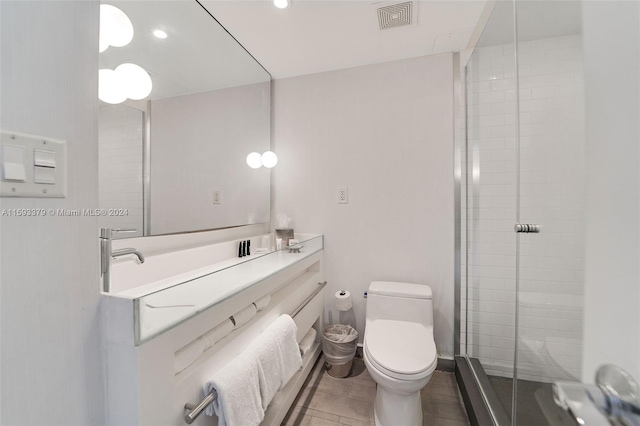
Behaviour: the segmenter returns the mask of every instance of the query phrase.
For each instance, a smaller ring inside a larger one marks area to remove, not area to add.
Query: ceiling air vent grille
[[[412,24],[412,16],[413,2],[405,2],[383,7],[377,9],[380,30],[403,26]]]

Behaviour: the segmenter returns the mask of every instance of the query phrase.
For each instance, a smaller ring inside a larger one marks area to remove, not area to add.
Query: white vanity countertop
[[[301,243],[303,247],[300,253],[292,253],[281,251],[229,259],[204,267],[110,295],[109,296],[128,299],[137,304],[136,318],[140,341],[145,341],[239,292],[316,253],[323,249],[323,238],[319,235],[306,235]],[[247,306],[254,301],[247,299]]]
[[[225,269],[251,261],[271,253],[258,254],[230,259],[223,261],[190,271],[137,287],[114,294],[114,296],[118,297],[135,299],[178,285],[188,282]]]
[[[123,259],[112,263],[112,278],[110,295],[115,297],[135,299],[209,274],[247,262],[253,261],[258,258],[273,253],[255,254],[249,256],[241,257],[236,257],[238,241],[224,242],[147,256],[144,264],[136,264],[129,259]],[[317,237],[321,234],[296,234],[296,238],[303,242]],[[255,248],[262,236],[250,238]]]

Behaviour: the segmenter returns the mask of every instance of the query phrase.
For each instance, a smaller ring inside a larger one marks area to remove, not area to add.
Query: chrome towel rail
[[[325,281],[321,283],[318,283],[318,286],[311,295],[302,302],[300,306],[291,313],[291,317],[293,318],[303,309],[304,309],[311,300],[327,285],[327,281]]]
[[[185,411],[184,421],[188,424],[192,424],[195,419],[217,398],[217,391],[214,389],[208,394],[197,404],[186,403],[184,407]],[[291,317],[294,317],[307,306],[316,295],[327,285],[327,281],[318,283],[318,286],[309,297],[308,297],[291,313]]]

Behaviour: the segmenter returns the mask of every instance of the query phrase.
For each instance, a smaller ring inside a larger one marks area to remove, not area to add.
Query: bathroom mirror
[[[144,1],[116,0],[101,3],[117,7],[127,16],[133,28],[133,36],[128,44],[118,41],[110,45],[101,39],[100,70],[116,70],[121,64],[132,63],[142,68],[151,78],[151,92],[140,100],[141,94],[122,95],[128,99],[116,104],[100,101],[99,151],[101,227],[136,229],[119,237],[157,235],[215,229],[270,221],[270,174],[267,168],[251,169],[245,159],[250,152],[262,153],[270,149],[270,74],[195,0],[163,1],[148,0]],[[118,90],[103,87],[106,81],[100,74],[100,93],[112,95]],[[139,90],[144,82],[133,85]]]

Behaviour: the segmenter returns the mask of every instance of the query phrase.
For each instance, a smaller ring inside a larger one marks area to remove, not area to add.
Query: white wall
[[[519,42],[519,126],[520,223],[541,223],[542,233],[520,236],[519,339],[518,378],[539,381],[576,378],[581,376],[582,312],[584,287],[585,151],[582,76],[582,42],[580,34]],[[511,376],[513,371],[516,289],[515,285],[516,235],[512,230],[516,220],[516,126],[515,65],[513,44],[477,48],[468,65],[468,125],[470,185],[469,313],[466,339],[468,354],[479,358],[488,374]],[[467,242],[463,236],[463,253]]]
[[[270,81],[254,84],[151,101],[151,234],[155,235],[269,222],[270,173],[267,168],[251,169],[246,162],[246,156],[253,151],[261,153],[269,150],[270,120]],[[213,190],[221,191],[221,204],[213,204]]]
[[[638,124],[640,117],[640,29],[640,8],[638,2],[584,2],[583,11],[588,177],[588,211],[586,233],[586,282],[584,320],[583,381],[593,382],[596,369],[604,363],[616,364],[627,370],[640,381],[640,273],[639,269],[640,247],[640,151],[639,147],[640,131]]]
[[[46,217],[42,218],[0,217],[0,240],[2,257],[0,314],[2,343],[0,355],[2,424],[90,425],[102,423],[104,418],[104,398],[98,312],[99,301],[98,222],[96,217]],[[5,129],[66,140],[68,156],[68,191],[65,199],[2,199],[2,208],[96,208],[98,204],[97,86],[99,1],[65,2],[1,2],[0,4],[1,74],[0,126]]]
[[[339,289],[347,289],[353,294],[355,316],[361,340],[364,334],[365,301],[361,296],[373,280],[417,282],[430,285],[434,293],[435,338],[439,354],[453,356],[454,301],[453,105],[453,55],[438,55],[279,80],[274,81],[273,97],[274,149],[280,160],[273,173],[275,202],[273,212],[289,214],[293,218],[295,229],[301,232],[316,232],[325,234],[325,276],[328,282],[327,321],[339,321],[332,296]],[[338,186],[348,186],[349,204],[337,204]]]
[[[111,105],[101,104],[99,110],[99,209],[123,209],[128,214],[109,216],[99,216],[99,226],[117,229],[135,229],[136,233],[116,234],[116,238],[123,237],[143,236],[143,157],[144,113],[137,109],[124,105]]]

